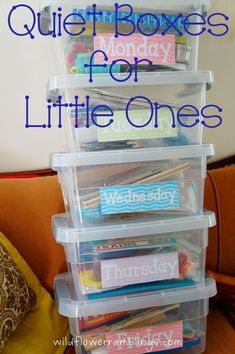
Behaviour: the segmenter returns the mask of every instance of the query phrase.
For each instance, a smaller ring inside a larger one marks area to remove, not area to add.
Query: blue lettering
[[[25,36],[30,36],[31,39],[33,39],[36,37],[33,35],[33,31],[35,27],[36,23],[36,16],[33,10],[30,6],[22,4],[20,4],[16,6],[13,6],[9,14],[8,19],[8,24],[11,31],[13,33],[18,36],[24,37]],[[23,25],[23,29],[22,33],[16,31],[13,26],[12,21],[12,17],[16,10],[17,11],[18,9],[22,9],[22,8],[27,10],[28,14],[31,18],[31,23],[30,25],[26,24]]]

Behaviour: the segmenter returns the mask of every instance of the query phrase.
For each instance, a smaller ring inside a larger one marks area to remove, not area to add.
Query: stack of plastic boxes
[[[172,21],[179,14],[195,13],[190,18],[192,23],[196,22],[196,14],[203,14],[209,5],[207,0],[173,0],[146,1],[147,5],[138,1],[129,1],[135,10],[131,18],[139,23],[141,30],[152,35],[146,36],[137,32],[129,37],[114,38],[114,23],[115,0],[96,0],[97,10],[101,11],[97,24],[97,37],[92,36],[92,16],[90,12],[93,1],[71,1],[59,2],[65,14],[74,14],[70,24],[70,35],[60,38],[57,55],[66,74],[51,80],[49,87],[51,92],[60,94],[69,104],[65,119],[70,152],[52,155],[51,166],[57,171],[62,188],[67,214],[55,216],[53,220],[53,228],[56,241],[64,245],[68,266],[68,274],[59,275],[55,281],[55,291],[59,312],[69,318],[71,332],[75,340],[76,353],[96,354],[137,353],[176,351],[180,353],[200,353],[205,350],[206,334],[206,322],[209,298],[217,294],[214,280],[205,277],[206,250],[208,241],[208,228],[215,225],[215,215],[207,211],[203,211],[204,185],[208,157],[213,156],[213,145],[202,145],[202,129],[200,109],[206,105],[206,91],[214,81],[211,72],[197,72],[198,46],[198,37],[184,32],[182,36],[176,35],[174,28],[168,36],[153,35],[153,30],[158,16],[161,29],[168,27],[161,14],[166,14]],[[139,46],[144,46],[146,53],[152,50],[151,59],[154,65],[140,64],[136,79],[133,66],[126,63],[96,67],[92,81],[88,71],[89,59],[94,50],[122,51],[133,65],[133,51],[142,54]],[[85,17],[89,26],[82,35],[75,35],[81,27],[76,13]],[[44,15],[50,17],[50,13],[57,9],[58,2],[45,1]],[[128,9],[125,1],[119,1],[119,17],[123,16]],[[198,34],[201,25],[188,25],[187,30]],[[128,32],[130,27],[129,23],[122,23],[120,30]],[[182,23],[178,19],[176,27],[182,31]],[[164,49],[165,56],[160,52]]]

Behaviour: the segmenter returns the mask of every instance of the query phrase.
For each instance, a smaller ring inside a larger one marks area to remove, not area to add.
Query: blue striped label
[[[184,30],[184,28],[188,28],[189,26],[184,25],[184,21],[186,16],[172,15],[167,15],[163,16],[163,14],[157,13],[147,14],[146,13],[144,17],[143,14],[134,12],[134,10],[131,15],[127,9],[127,12],[123,11],[107,10],[101,10],[99,15],[96,15],[96,23],[102,23],[113,24],[117,23],[126,25],[127,23],[124,18],[127,16],[130,21],[135,24],[138,22],[144,30],[156,28],[159,24],[161,29],[167,29],[169,26],[169,21],[174,22],[175,27],[178,29]],[[77,22],[78,18],[77,14],[81,15],[85,20],[86,22],[93,21],[93,15],[91,9],[81,9],[73,8],[73,19]],[[174,32],[174,29],[168,29],[172,32]]]
[[[157,182],[157,183],[123,186],[102,187],[100,190],[101,204],[101,211],[102,215],[106,215],[122,213],[141,212],[162,210],[179,209],[179,181],[167,181],[165,182]]]

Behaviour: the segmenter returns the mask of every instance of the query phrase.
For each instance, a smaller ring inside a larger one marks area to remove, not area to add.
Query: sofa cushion
[[[6,234],[9,239],[21,254],[35,273],[43,286],[53,294],[53,280],[55,275],[62,272],[66,269],[63,247],[56,244],[51,229],[51,219],[52,215],[63,212],[64,208],[63,200],[60,187],[56,176],[47,177],[14,179],[0,179],[0,228],[2,232]]]
[[[20,270],[24,275],[29,285],[33,290],[37,297],[37,304],[23,319],[15,331],[10,337],[1,353],[4,354],[52,354],[63,354],[66,348],[66,344],[69,340],[69,331],[67,319],[59,315],[54,301],[46,290],[43,288],[35,275],[16,249],[2,234],[1,236],[1,242],[7,250]],[[56,344],[57,339],[61,341],[60,345]]]
[[[211,306],[210,311],[208,318],[207,331],[207,346],[206,350],[203,354],[231,354],[235,352],[234,329],[227,319],[223,311],[222,311],[216,306]]]
[[[2,242],[3,240],[3,236],[0,232],[0,351],[2,350],[8,339],[12,334],[32,307],[36,305],[37,298],[35,292],[30,287],[22,272],[17,266]]]

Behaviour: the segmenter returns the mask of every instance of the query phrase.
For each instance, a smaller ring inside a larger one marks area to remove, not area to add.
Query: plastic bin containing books
[[[49,96],[55,100],[61,95],[69,107],[63,109],[63,124],[66,128],[67,144],[70,151],[91,151],[115,149],[160,147],[198,144],[202,144],[202,125],[211,126],[214,121],[210,109],[206,107],[206,90],[213,82],[213,74],[209,71],[196,72],[155,73],[155,74],[146,73],[139,75],[138,83],[131,79],[125,82],[117,82],[106,75],[96,74],[91,84],[87,75],[58,76],[49,82]]]
[[[158,290],[169,288],[191,286],[198,283],[204,284],[205,276],[205,268],[206,250],[208,243],[208,228],[215,225],[215,214],[206,211],[203,215],[171,218],[158,218],[154,221],[149,221],[147,217],[145,222],[132,222],[115,225],[109,224],[99,227],[90,227],[70,228],[67,223],[65,215],[53,216],[53,228],[56,241],[64,246],[70,275],[73,280],[75,290],[79,299],[86,297],[91,299],[114,296],[121,294]]]
[[[207,158],[215,153],[212,145],[194,145],[185,147],[127,150],[99,152],[52,154],[51,159],[51,167],[58,172],[59,178],[62,188],[66,210],[69,218],[69,224],[76,227],[82,224],[104,223],[108,220],[117,223],[124,220],[145,220],[146,216],[154,219],[157,214],[164,215],[199,214],[203,213],[204,185],[204,180],[206,176]]]
[[[136,65],[135,58],[139,61],[139,70],[144,71],[169,70],[197,70],[198,54],[198,44],[202,26],[202,18],[210,6],[210,0],[164,0],[143,2],[132,0],[127,4],[125,0],[120,0],[117,5],[116,0],[96,0],[95,5],[93,0],[85,0],[81,1],[71,0],[56,1],[52,0],[41,0],[42,19],[44,26],[44,33],[52,32],[57,38],[57,51],[55,55],[55,61],[58,73],[66,73],[71,74],[78,73],[83,74],[89,72],[86,66],[90,61],[91,54],[97,49],[104,51],[109,60],[104,62],[104,55],[95,55],[95,62],[108,65],[104,68],[97,66],[96,73],[112,72],[117,73],[130,71]],[[61,16],[60,22],[53,19],[53,13]]]
[[[207,278],[204,286],[194,286],[187,288],[176,288],[172,290],[167,290],[128,296],[122,296],[101,300],[76,300],[66,282],[66,275],[61,275],[55,281],[55,296],[60,314],[69,318],[70,330],[75,343],[76,353],[93,354],[106,354],[111,353],[115,354],[121,351],[126,354],[130,354],[161,352],[171,352],[197,354],[201,353],[205,350],[206,336],[206,326],[209,298],[216,295],[216,286],[214,280]]]

